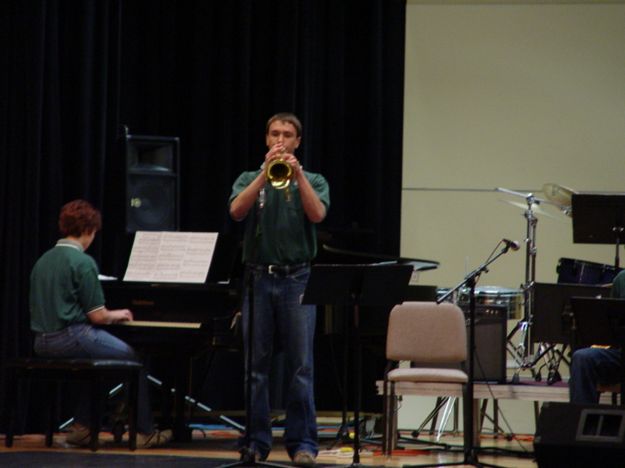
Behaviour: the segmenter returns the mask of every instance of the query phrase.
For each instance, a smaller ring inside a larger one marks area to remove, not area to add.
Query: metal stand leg
[[[439,442],[442,435],[447,424],[449,418],[456,405],[457,399],[456,397],[448,397],[444,407],[443,413],[437,432],[436,437],[436,441]]]
[[[423,431],[428,423],[431,422],[431,425],[429,433],[431,435],[435,434],[435,429],[437,424],[438,416],[439,412],[445,405],[449,397],[437,397],[434,409],[431,411],[418,428],[418,429],[412,432],[412,437],[418,437]]]
[[[493,399],[493,415],[491,418],[487,413],[488,401],[486,398],[482,403],[480,425],[483,431],[484,424],[484,420],[487,419],[493,424],[493,434],[496,439],[499,435],[503,435],[506,439],[510,439],[509,435],[500,427],[498,415],[499,415],[499,407],[497,399]]]

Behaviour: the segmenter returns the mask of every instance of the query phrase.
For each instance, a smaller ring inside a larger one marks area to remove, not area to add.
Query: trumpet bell
[[[278,158],[271,161],[268,165],[266,171],[266,177],[267,179],[275,189],[284,189],[289,186],[292,175],[292,167],[283,159]]]

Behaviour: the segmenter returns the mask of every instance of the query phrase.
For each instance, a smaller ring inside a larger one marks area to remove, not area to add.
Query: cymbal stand
[[[533,316],[533,290],[535,282],[537,249],[536,244],[536,230],[538,219],[535,214],[534,207],[542,202],[531,193],[524,194],[505,189],[499,188],[497,190],[524,197],[528,206],[523,215],[526,219],[525,258],[525,277],[524,282],[521,286],[524,298],[523,307],[523,317],[515,326],[507,336],[507,350],[516,363],[516,368],[511,382],[518,382],[520,371],[528,369],[536,380],[540,380],[540,373],[535,370],[537,363],[544,358],[546,362],[541,367],[547,366],[548,372],[548,382],[552,383],[560,379],[558,369],[563,354],[556,349],[554,344],[544,343],[539,343],[535,353],[530,338]],[[517,332],[520,336],[517,345],[512,341]]]
[[[537,248],[536,247],[536,229],[538,220],[534,212],[534,205],[540,203],[532,193],[522,194],[504,189],[497,189],[516,195],[524,196],[527,204],[527,208],[523,214],[526,219],[525,258],[525,278],[524,282],[521,286],[524,298],[523,309],[523,317],[515,326],[511,332],[507,335],[508,350],[517,364],[517,368],[513,377],[513,381],[518,380],[518,375],[521,370],[529,368],[531,369],[537,360],[530,359],[528,354],[532,352],[530,337],[532,314],[533,290],[533,286],[535,282],[535,273]],[[513,336],[520,332],[520,338],[517,345],[512,342]]]

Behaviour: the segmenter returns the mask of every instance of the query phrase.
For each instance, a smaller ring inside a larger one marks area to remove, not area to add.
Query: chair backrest
[[[465,361],[467,357],[467,333],[464,314],[459,307],[451,303],[419,302],[406,302],[394,307],[390,313],[387,336],[386,351],[387,359],[395,361],[405,360],[414,361],[425,364],[444,364],[459,363]]]

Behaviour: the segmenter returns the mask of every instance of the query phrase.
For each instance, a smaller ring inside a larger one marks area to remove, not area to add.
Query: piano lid
[[[438,268],[440,263],[436,261],[412,258],[394,256],[383,254],[377,254],[354,251],[332,247],[326,244],[322,244],[321,248],[322,254],[319,256],[323,258],[324,263],[328,263],[329,258],[333,263],[358,264],[387,263],[392,263],[412,265],[415,271],[424,271]]]

